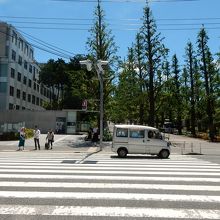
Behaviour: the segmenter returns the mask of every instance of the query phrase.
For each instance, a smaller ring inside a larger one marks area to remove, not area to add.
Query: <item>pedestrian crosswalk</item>
[[[65,154],[57,153],[25,152],[17,153],[2,153],[0,157],[0,219],[18,219],[18,217],[24,217],[24,219],[42,219],[56,217],[56,219],[145,219],[159,220],[190,219],[220,219],[220,165],[218,164],[182,155],[171,155],[170,159],[164,160],[152,157],[141,157],[133,156],[123,159],[115,157],[108,153],[101,152],[89,155],[85,154],[63,153]]]

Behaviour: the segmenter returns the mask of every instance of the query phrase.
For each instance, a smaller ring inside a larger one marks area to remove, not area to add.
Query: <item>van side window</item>
[[[128,129],[122,128],[117,128],[116,133],[116,137],[128,137]]]
[[[148,138],[161,139],[162,139],[162,137],[160,133],[161,132],[154,131],[150,131],[152,130],[148,131]]]
[[[145,130],[130,130],[130,138],[144,138],[145,136]]]

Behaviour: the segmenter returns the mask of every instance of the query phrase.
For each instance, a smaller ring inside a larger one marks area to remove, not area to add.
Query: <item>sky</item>
[[[0,0],[0,20],[11,24],[17,28],[28,41],[34,45],[35,59],[41,63],[46,62],[50,59],[64,58],[62,56],[73,56],[77,54],[87,54],[86,42],[90,34],[88,30],[92,27],[93,23],[95,6],[97,6],[97,0]],[[213,54],[220,52],[220,0],[148,0],[150,6],[159,31],[164,39],[165,46],[170,49],[170,57],[176,54],[181,63],[184,61],[184,56],[186,44],[189,40],[196,45],[196,40],[200,27],[204,24],[210,38],[208,44]],[[101,5],[105,13],[106,23],[114,36],[114,40],[118,48],[118,54],[123,60],[127,55],[127,50],[135,40],[135,36],[142,23],[143,9],[146,5],[146,0],[101,0]],[[61,49],[63,54],[60,56],[44,51],[52,48],[54,53],[60,53]]]

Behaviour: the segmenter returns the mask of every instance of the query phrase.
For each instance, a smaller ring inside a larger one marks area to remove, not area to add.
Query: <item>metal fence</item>
[[[199,155],[205,154],[220,155],[220,143],[203,142],[189,142],[185,141],[173,142],[171,140],[172,148],[173,152],[174,152],[178,153],[182,155],[187,154],[201,154]]]

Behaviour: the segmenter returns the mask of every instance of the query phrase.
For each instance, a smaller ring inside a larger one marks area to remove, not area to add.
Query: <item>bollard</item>
[[[200,154],[202,154],[201,143],[200,144]]]

